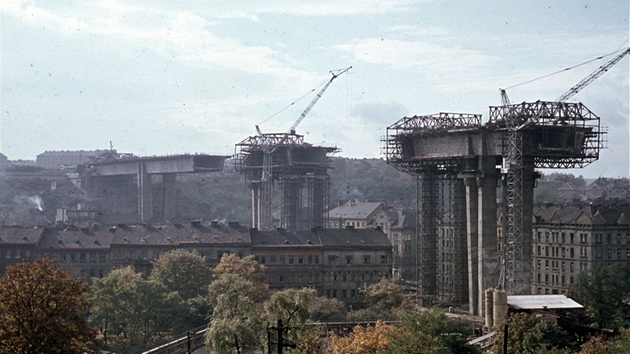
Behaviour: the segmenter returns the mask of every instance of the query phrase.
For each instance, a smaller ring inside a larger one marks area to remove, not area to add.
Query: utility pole
[[[273,343],[276,344],[276,354],[282,354],[284,348],[296,348],[296,344],[289,341],[284,338],[284,334],[291,328],[283,325],[282,320],[278,319],[277,326],[267,326],[267,340],[268,354],[272,354]],[[276,331],[277,334],[275,343],[271,338],[271,331]]]

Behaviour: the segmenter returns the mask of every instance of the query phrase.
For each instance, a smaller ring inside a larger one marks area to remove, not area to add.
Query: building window
[[[99,256],[99,263],[105,263],[106,261],[106,254],[104,253],[100,253]]]
[[[332,255],[329,255],[328,258],[328,264],[335,264],[336,256]]]
[[[383,264],[387,264],[387,256],[385,255],[381,255],[380,258],[380,263]]]
[[[346,264],[352,264],[353,262],[353,256],[351,255],[349,255],[345,257],[346,261]]]
[[[266,258],[265,256],[261,256],[260,258],[260,262],[261,264],[265,264],[266,262]]]
[[[319,264],[319,257],[320,256],[316,255],[314,257],[314,264]]]
[[[276,262],[276,258],[273,254],[271,257],[270,255],[270,262],[271,264],[275,264]]]
[[[298,264],[303,264],[304,262],[303,256],[298,256]]]
[[[293,264],[294,262],[294,256],[290,255],[289,257],[288,255],[288,264]]]
[[[369,255],[364,255],[364,264],[371,264],[371,256]]]
[[[280,264],[285,264],[286,260],[286,258],[283,254],[282,256],[279,256],[279,260]]]

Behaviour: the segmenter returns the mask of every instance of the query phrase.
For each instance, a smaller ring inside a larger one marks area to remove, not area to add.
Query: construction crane
[[[524,121],[520,114],[515,111],[504,89],[500,89],[504,115],[507,130],[506,137],[507,141],[502,169],[505,180],[505,189],[504,206],[505,210],[504,227],[504,255],[501,275],[498,286],[500,290],[517,291],[516,287],[520,284],[524,284],[529,279],[522,279],[530,275],[524,273],[524,262],[528,262],[523,257],[523,231],[525,227],[525,222],[532,222],[528,220],[524,220],[523,215],[524,166],[523,149],[523,131],[538,123],[538,116],[530,117]],[[606,72],[613,66],[630,53],[630,47],[619,54],[579,82],[558,98],[555,102],[564,102],[572,97]]]
[[[317,94],[316,96],[309,104],[294,123],[289,130],[289,134],[295,134],[295,130],[300,123],[301,123],[304,118],[310,111],[315,104],[316,104],[323,94],[333,81],[335,79],[342,74],[350,70],[352,67],[351,65],[350,67],[343,69],[331,71],[330,72],[332,75],[331,79],[327,82]]]
[[[262,172],[260,182],[260,205],[258,218],[258,229],[265,231],[270,230],[272,226],[271,221],[271,210],[272,200],[271,196],[273,187],[273,165],[272,156],[276,149],[288,141],[296,141],[296,128],[319,100],[330,85],[338,76],[350,70],[353,66],[343,69],[330,71],[332,77],[326,83],[292,125],[287,133],[281,135],[277,134],[263,134],[257,124],[256,126],[257,136],[263,147],[263,161]]]

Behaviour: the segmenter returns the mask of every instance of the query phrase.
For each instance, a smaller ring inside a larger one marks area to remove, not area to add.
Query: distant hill
[[[72,184],[63,171],[52,171],[39,168],[18,168],[0,173],[0,224],[40,225],[54,223],[57,208],[76,208],[79,202],[89,207],[91,199],[79,188]],[[241,175],[234,171],[233,166],[228,163],[225,171],[219,173],[199,174],[182,174],[177,177],[177,221],[189,221],[193,219],[231,221],[237,221],[247,225],[251,220],[251,192]],[[331,157],[330,207],[334,207],[348,200],[375,201],[414,201],[416,196],[414,176],[399,171],[381,159],[355,159],[340,157]],[[535,202],[565,203],[577,200],[585,201],[603,197],[630,198],[630,180],[601,178],[590,183],[581,178],[568,174],[543,175],[534,191]]]

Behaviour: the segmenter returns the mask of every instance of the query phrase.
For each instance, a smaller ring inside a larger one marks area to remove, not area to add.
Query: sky
[[[339,147],[337,156],[357,158],[383,158],[381,142],[387,127],[406,116],[451,112],[481,114],[486,122],[490,106],[500,105],[499,88],[506,88],[512,102],[554,100],[629,44],[628,0],[587,1],[579,0],[540,1],[376,0],[263,1],[171,0],[36,1],[2,0],[0,7],[0,109],[0,151],[12,160],[33,158],[45,151],[110,149],[144,156],[193,153],[233,155],[237,143],[256,133],[257,124],[263,133],[287,132],[336,69],[353,68],[335,79],[296,130],[309,144]],[[599,117],[608,131],[606,147],[598,161],[580,170],[562,171],[590,177],[625,177],[630,176],[628,56],[570,100],[583,103]],[[573,69],[539,80],[520,84],[569,67]]]

